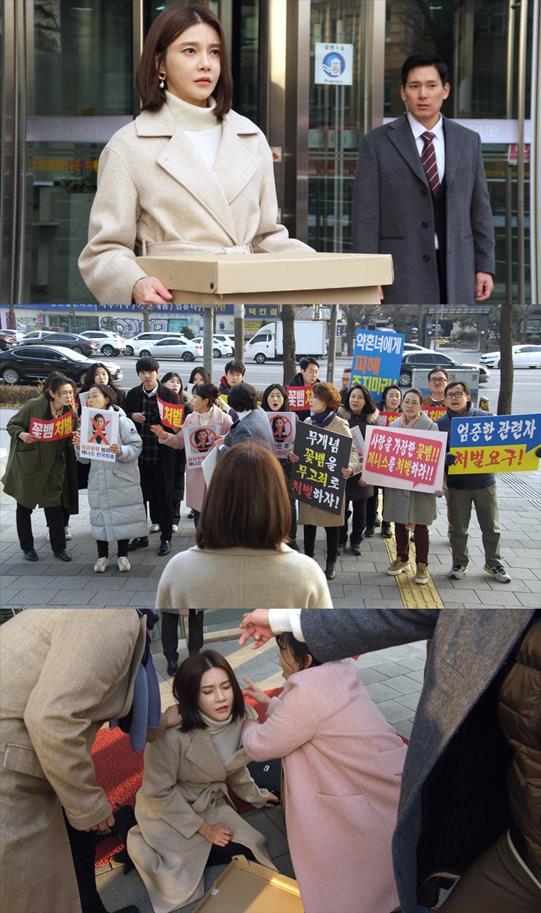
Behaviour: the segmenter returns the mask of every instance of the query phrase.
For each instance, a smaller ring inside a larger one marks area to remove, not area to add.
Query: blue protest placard
[[[397,383],[399,379],[405,335],[400,333],[375,330],[359,329],[356,334],[352,365],[351,384],[361,384],[378,398],[386,386]]]
[[[536,455],[536,451],[541,445],[541,414],[519,414],[479,417],[458,416],[452,419],[450,437],[450,451],[455,457],[455,462],[448,469],[450,475],[461,474],[536,470],[539,465],[539,459]]]

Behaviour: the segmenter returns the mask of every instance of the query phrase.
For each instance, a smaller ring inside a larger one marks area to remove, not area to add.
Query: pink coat
[[[202,468],[186,468],[186,494],[185,498],[187,506],[194,510],[201,511],[206,489]],[[191,430],[202,425],[200,416],[197,412],[193,412],[187,416],[182,428],[176,433],[168,433],[167,439],[162,443],[176,449],[184,448],[184,429]],[[220,425],[220,435],[225,435],[229,430],[232,424],[232,419],[217,406],[213,406],[213,413],[210,424]]]
[[[332,662],[293,674],[288,680],[281,698],[272,698],[264,724],[246,722],[243,732],[243,744],[248,756],[257,761],[281,756],[285,771],[285,812],[289,846],[306,913],[388,913],[398,905],[392,862],[391,841],[396,821],[401,775],[407,748],[378,710],[351,662]]]

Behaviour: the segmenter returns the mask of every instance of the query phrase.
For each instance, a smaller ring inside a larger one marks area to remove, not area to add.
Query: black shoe
[[[361,544],[359,543],[355,543],[351,542],[351,547],[352,553],[356,556],[360,556],[362,555],[361,548]]]
[[[336,575],[336,571],[335,567],[337,562],[327,560],[326,564],[325,573],[327,580],[331,580],[335,579]]]
[[[387,521],[382,521],[381,533],[382,537],[387,539],[392,537],[391,524]]]
[[[369,538],[373,537],[374,533],[374,526],[367,526],[365,530],[364,535],[365,538]]]
[[[140,548],[148,547],[149,543],[148,537],[138,537],[131,540],[128,545],[128,551],[134,551]]]
[[[345,552],[346,545],[346,541],[342,542],[339,542],[337,548],[337,555],[339,556],[343,556]]]
[[[27,561],[31,561],[34,562],[39,560],[38,554],[34,548],[32,548],[28,550],[23,552],[23,556]]]
[[[162,540],[158,552],[158,556],[165,556],[169,554],[171,550],[171,543],[167,540]]]
[[[61,551],[53,553],[55,558],[64,562],[71,562],[72,560],[71,556],[67,553],[65,549]]]
[[[167,666],[167,674],[172,677],[176,674],[177,670],[177,661],[168,661]]]

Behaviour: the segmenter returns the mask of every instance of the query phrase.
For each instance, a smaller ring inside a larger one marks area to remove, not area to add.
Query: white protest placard
[[[110,452],[110,445],[118,443],[119,433],[119,412],[113,409],[105,409],[82,407],[81,414],[80,445],[79,451],[82,458],[114,462],[116,458],[115,454]]]
[[[315,43],[315,73],[314,80],[315,84],[353,85],[353,44],[335,43]]]
[[[200,468],[206,456],[213,447],[220,432],[220,425],[211,423],[203,426],[193,427],[188,426],[184,428],[184,441],[186,453],[186,461],[188,469]]]
[[[208,488],[214,471],[216,467],[218,456],[218,448],[213,448],[203,460],[201,467],[206,487]]]
[[[362,463],[365,444],[364,438],[358,426],[355,426],[350,429],[351,431],[353,442]]]
[[[443,489],[443,483],[447,436],[447,432],[425,431],[394,426],[388,427],[372,425],[366,427],[366,439],[363,468],[363,480],[367,483],[382,487],[395,488],[428,493],[434,493]]]
[[[295,439],[296,423],[296,417],[295,413],[289,412],[268,412],[267,415],[269,421],[274,443],[274,454],[279,459],[286,459],[289,448]]]

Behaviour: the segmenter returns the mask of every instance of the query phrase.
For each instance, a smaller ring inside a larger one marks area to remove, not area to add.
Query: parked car
[[[215,358],[224,357],[229,358],[233,356],[233,347],[231,343],[222,341],[222,339],[215,336],[213,336],[213,357]],[[191,341],[204,347],[204,336],[198,336]]]
[[[519,368],[523,367],[528,368],[532,368],[541,367],[541,345],[529,344],[519,344],[512,347],[512,354],[513,366]],[[481,355],[480,362],[485,366],[499,369],[501,355],[499,350]]]
[[[10,335],[3,331],[0,331],[0,350],[6,350],[11,348],[16,345],[16,341],[14,337]]]
[[[9,336],[14,340],[14,343],[20,343],[24,337],[25,333],[19,330],[10,329],[6,328],[1,331],[4,335]]]
[[[180,333],[175,332],[155,331],[148,331],[137,334],[126,341],[123,351],[123,355],[132,356],[138,353],[138,344],[143,341],[152,342],[166,338],[179,338],[188,341],[187,338]]]
[[[437,350],[428,350],[420,351],[416,351],[403,354],[399,381],[402,386],[411,386],[413,370],[417,368],[422,369],[430,369],[438,367],[446,369],[455,368],[479,368],[479,384],[487,383],[489,378],[489,373],[484,365],[478,365],[459,363],[448,355]]]
[[[153,356],[159,359],[166,358],[173,358],[184,361],[193,361],[194,359],[203,357],[203,346],[185,338],[173,337],[167,337],[159,340],[142,340],[136,343],[132,340],[134,350],[133,354],[139,357],[147,355]]]
[[[32,343],[41,341],[44,337],[58,331],[50,330],[33,330],[26,333],[23,336],[19,341],[21,344],[26,343],[30,344]]]
[[[117,355],[123,351],[126,345],[126,340],[120,335],[114,332],[99,330],[91,330],[81,332],[81,336],[92,341],[96,342],[98,348],[101,353],[106,356]]]
[[[56,370],[61,372],[78,383],[82,382],[83,377],[87,371],[95,362],[87,357],[65,347],[36,344],[16,347],[0,354],[0,376],[4,382],[9,384],[26,383],[37,383],[45,378],[51,371]],[[112,362],[104,362],[112,378],[117,382],[121,380],[123,375],[122,369]]]
[[[78,334],[58,332],[49,332],[40,339],[29,341],[25,338],[19,345],[24,346],[30,344],[43,344],[67,347],[78,353],[89,356],[97,354],[98,348],[97,343]]]

